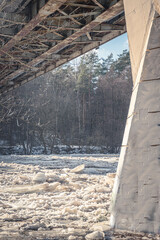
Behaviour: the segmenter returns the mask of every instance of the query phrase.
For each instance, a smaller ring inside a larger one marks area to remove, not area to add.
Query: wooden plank
[[[92,38],[89,32],[86,33],[86,34],[89,40],[92,40]]]
[[[98,0],[92,0],[96,5],[103,9],[105,9],[102,4],[100,4]]]
[[[82,24],[76,20],[75,20],[73,16],[71,15],[66,14],[65,12],[59,9],[58,10],[59,12],[65,16],[71,19],[72,21],[81,26]],[[61,16],[61,18],[62,18],[62,17]]]
[[[65,14],[65,16],[61,16],[53,17],[53,19],[59,19],[57,20],[61,19],[70,18],[71,20],[71,17],[73,21],[73,18],[81,17],[85,17],[90,16],[97,15],[101,12],[85,12],[87,13],[83,13],[73,14],[71,15]],[[63,11],[59,10],[58,11],[65,13]]]
[[[98,6],[92,5],[83,4],[75,3],[65,3],[65,5],[70,6],[72,6],[84,8],[95,9],[100,8]]]

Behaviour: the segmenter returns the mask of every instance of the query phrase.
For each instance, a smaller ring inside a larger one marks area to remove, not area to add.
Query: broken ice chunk
[[[65,214],[67,213],[72,214],[77,214],[77,208],[73,208],[67,207],[63,210],[62,214],[66,213]]]
[[[43,191],[51,191],[51,192],[57,188],[58,185],[59,187],[60,183],[58,182],[54,182],[56,183],[50,183],[52,184],[47,183],[39,184],[31,186],[31,185],[17,187],[11,188],[7,188],[6,187],[5,192],[10,192],[22,194],[29,194],[38,192]]]
[[[34,177],[33,180],[34,183],[44,183],[46,181],[46,177],[44,173],[42,172],[37,173]]]
[[[90,231],[101,231],[101,232],[110,230],[111,229],[110,225],[108,221],[102,221],[104,222],[99,222],[94,224],[90,229]]]
[[[69,240],[76,240],[78,238],[76,236],[72,235],[70,235],[68,239]]]
[[[83,171],[85,167],[85,165],[83,164],[81,165],[80,165],[76,167],[69,172],[73,173],[79,173]]]
[[[100,231],[96,231],[92,233],[91,233],[87,235],[86,235],[85,239],[88,240],[104,240],[105,235],[104,234],[104,233]]]

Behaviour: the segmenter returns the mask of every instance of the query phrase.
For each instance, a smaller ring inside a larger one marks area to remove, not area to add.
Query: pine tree
[[[130,59],[128,50],[123,50],[123,53],[118,55],[118,59],[114,62],[114,67],[115,73],[116,71],[119,75],[126,67],[126,66],[130,65]]]

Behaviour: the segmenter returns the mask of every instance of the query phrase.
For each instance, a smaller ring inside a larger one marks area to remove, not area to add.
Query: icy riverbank
[[[116,169],[118,161],[118,155],[106,155],[52,155],[46,156],[42,155],[30,156],[0,156],[0,239],[44,239],[55,239],[59,240],[64,239],[74,240],[83,239],[121,239],[119,235],[112,237],[113,233],[109,230],[110,204],[111,193]],[[125,238],[128,239],[142,239],[137,234],[138,238]]]

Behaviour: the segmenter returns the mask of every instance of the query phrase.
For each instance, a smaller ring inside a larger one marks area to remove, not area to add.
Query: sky
[[[99,58],[103,58],[106,59],[112,52],[113,54],[113,58],[116,59],[118,58],[118,55],[122,53],[125,49],[129,50],[128,41],[127,33],[123,34],[118,37],[117,37],[110,41],[100,46],[96,51],[99,57]],[[75,59],[70,61],[70,64],[74,66],[76,66],[78,62],[79,63],[81,56]]]
[[[127,33],[121,35],[120,36],[115,38],[112,40],[102,45],[96,50],[99,57],[99,58],[103,58],[106,59],[112,52],[113,54],[113,58],[116,59],[117,59],[118,55],[122,53],[125,49],[129,50],[128,41]],[[80,57],[79,57],[74,60],[71,61],[70,64],[77,65],[77,64],[80,60]]]
[[[99,47],[98,51],[97,52],[100,58],[107,58],[107,56],[111,54],[112,52],[113,54],[113,56],[116,60],[117,56],[117,55],[121,54],[125,49],[129,50],[128,43],[127,33],[124,34],[106,43]]]

